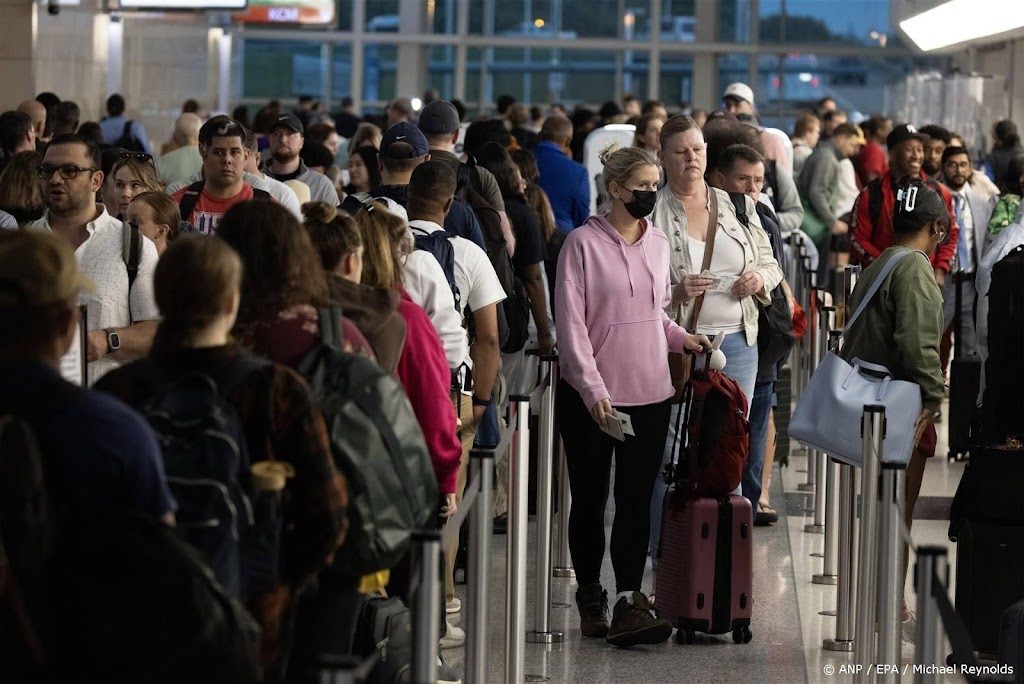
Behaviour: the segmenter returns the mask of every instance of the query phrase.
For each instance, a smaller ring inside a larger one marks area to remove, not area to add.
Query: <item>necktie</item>
[[[958,227],[957,258],[960,271],[969,271],[971,268],[970,252],[968,246],[966,233],[963,220],[963,210],[965,199],[962,195],[954,195],[954,199],[955,215]]]

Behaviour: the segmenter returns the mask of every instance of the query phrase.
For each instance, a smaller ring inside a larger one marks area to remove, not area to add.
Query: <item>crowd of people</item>
[[[274,556],[254,561],[247,553],[230,577],[208,557],[228,598],[245,608],[261,631],[254,665],[267,681],[294,679],[315,669],[319,655],[294,636],[313,633],[324,612],[342,629],[325,650],[345,654],[356,648],[357,596],[375,592],[410,598],[410,558],[356,577],[343,573],[347,537],[359,532],[352,495],[355,479],[337,452],[334,396],[318,394],[310,361],[328,335],[337,335],[339,348],[397,379],[418,423],[440,495],[434,518],[442,526],[460,507],[471,448],[496,446],[509,395],[528,392],[537,379],[537,356],[558,351],[557,423],[565,448],[573,502],[568,525],[582,635],[623,647],[667,640],[674,625],[652,613],[656,598],[641,587],[648,555],[656,561],[665,482],[658,476],[679,446],[679,375],[669,362],[672,354],[702,355],[715,343],[727,360],[723,369],[749,400],[750,450],[738,492],[750,500],[758,526],[779,520],[768,498],[775,444],[776,385],[788,357],[764,319],[772,306],[791,319],[800,317],[786,280],[787,251],[802,243],[826,288],[833,270],[849,261],[864,265],[866,282],[899,250],[921,252],[895,269],[845,350],[921,385],[924,410],[907,480],[908,525],[928,458],[934,454],[955,312],[954,286],[963,288],[958,352],[977,354],[974,276],[987,249],[1008,226],[1020,223],[1024,152],[1012,121],[997,122],[993,152],[982,159],[953,131],[875,116],[856,126],[830,99],[797,120],[791,137],[758,124],[753,89],[739,82],[725,88],[720,110],[670,116],[664,104],[628,96],[599,110],[527,107],[503,95],[496,114],[464,125],[465,107],[430,94],[417,112],[406,97],[391,102],[382,117],[357,115],[348,100],[332,115],[308,97],[292,112],[274,100],[250,118],[247,108],[204,118],[196,101],[188,101],[158,156],[143,124],[127,117],[124,97],[111,95],[102,122],[79,122],[79,106],[47,93],[0,115],[0,229],[0,293],[0,414],[15,416],[32,429],[50,494],[60,508],[133,514],[190,530],[205,523],[164,461],[176,446],[156,423],[192,415],[187,401],[167,402],[168,389],[187,376],[208,378],[217,400],[192,387],[191,401],[214,401],[238,422],[231,440],[247,469],[237,477],[244,492],[269,479],[283,496]],[[10,677],[59,672],[65,655],[75,652],[77,671],[111,671],[104,649],[83,657],[33,599],[46,593],[49,574],[37,575],[9,511],[23,500],[4,487],[7,453],[0,455],[0,552],[24,587],[22,599],[0,587],[0,639],[24,642],[25,657],[0,663]],[[634,144],[603,149],[597,213],[582,152],[587,135],[605,124],[635,123]],[[459,648],[467,636],[449,617],[463,609],[454,589],[457,548],[444,549],[442,649]],[[81,346],[89,389],[73,387],[66,359]],[[615,459],[615,521],[607,544],[604,517]],[[614,602],[599,581],[607,545],[615,575]],[[504,466],[499,462],[495,530],[505,525]],[[636,434],[617,442],[608,425],[625,413]],[[459,674],[441,662],[438,681],[460,682]],[[209,675],[209,662],[196,660],[193,675]],[[0,448],[9,446],[13,432],[0,429]],[[263,463],[280,464],[268,479]]]

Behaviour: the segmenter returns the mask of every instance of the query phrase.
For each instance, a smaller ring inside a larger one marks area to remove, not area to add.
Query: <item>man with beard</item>
[[[961,322],[959,330],[953,330],[960,353],[964,357],[976,355],[978,350],[974,314],[977,295],[975,285],[975,274],[981,257],[985,234],[996,200],[992,198],[986,199],[971,188],[970,180],[974,172],[968,150],[962,147],[946,147],[942,156],[942,169],[946,185],[953,192],[954,214],[959,230],[959,235],[956,245],[956,264],[954,268],[962,282]],[[946,332],[944,340],[948,337],[955,314],[955,282],[950,278],[943,287],[943,328]],[[950,348],[945,343],[942,347],[942,368],[946,369]]]
[[[333,183],[326,175],[309,169],[301,160],[300,153],[304,144],[304,126],[294,114],[287,114],[279,117],[272,126],[270,132],[270,147],[273,158],[264,165],[266,173],[281,182],[296,180],[306,184],[310,188],[311,201],[322,201],[334,206],[338,206],[339,198]]]
[[[908,176],[917,176],[927,180],[922,167],[925,156],[924,148],[930,138],[910,124],[902,124],[895,127],[886,139],[891,167],[887,173],[868,184],[861,192],[851,213],[852,221],[850,228],[851,261],[866,267],[886,249],[896,243],[892,225],[893,212],[896,204],[896,186]],[[933,181],[928,181],[929,186],[940,194],[949,212],[950,230],[946,242],[939,245],[930,257],[936,281],[940,287],[944,285],[946,275],[950,272],[957,245],[959,229],[955,219],[951,193],[945,186]]]
[[[197,232],[207,235],[215,235],[221,220],[229,208],[235,204],[256,198],[271,199],[266,191],[256,190],[244,181],[243,172],[249,153],[244,143],[246,133],[240,125],[228,118],[213,125],[204,126],[200,133],[200,148],[203,160],[203,178],[189,186],[177,190],[171,196],[179,206],[181,218],[192,224]]]
[[[79,270],[92,279],[96,287],[95,294],[81,294],[78,302],[87,305],[87,352],[89,383],[92,384],[104,374],[128,361],[136,359],[148,353],[155,333],[159,312],[155,302],[152,280],[158,257],[155,245],[147,239],[142,239],[137,273],[131,282],[124,257],[124,227],[121,221],[109,215],[103,205],[96,202],[96,194],[103,182],[100,151],[96,145],[74,134],[56,137],[47,148],[42,164],[38,168],[40,187],[46,210],[42,218],[30,225],[32,229],[47,230],[64,239],[74,251]]]
[[[922,126],[920,132],[930,138],[924,144],[924,159],[922,167],[928,179],[938,181],[943,169],[942,166],[943,154],[946,148],[952,144],[952,134],[946,128],[933,124]]]

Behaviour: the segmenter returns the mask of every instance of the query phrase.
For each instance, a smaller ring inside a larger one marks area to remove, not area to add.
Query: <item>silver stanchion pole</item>
[[[799,385],[801,394],[808,384],[810,376],[816,366],[814,350],[818,335],[813,322],[817,307],[818,291],[816,285],[816,273],[806,269],[804,276],[806,301],[803,305],[805,309],[808,324],[806,333],[800,343],[802,360],[799,370]],[[807,458],[805,482],[798,484],[798,490],[804,492],[815,492],[816,484],[819,479],[823,479],[823,475],[818,472],[819,462],[818,453],[815,449],[806,448]],[[814,508],[805,508],[806,513],[812,513]],[[805,259],[805,263],[809,269],[809,259]],[[806,527],[813,528],[813,524]],[[813,506],[813,502],[807,501]]]
[[[805,307],[804,288],[806,283],[805,276],[805,269],[806,259],[802,242],[798,242],[795,248],[794,268],[792,272],[793,284],[792,288],[794,299],[801,307]],[[802,375],[802,368],[805,361],[803,351],[803,340],[798,340],[792,352],[792,394],[794,400],[799,401],[802,391],[801,379]],[[805,449],[801,444],[796,449],[800,451]]]
[[[437,680],[437,671],[439,659],[439,614],[442,589],[439,574],[439,569],[441,562],[441,534],[436,531],[420,531],[413,535],[414,549],[418,549],[418,562],[416,567],[417,585],[414,589],[413,640],[412,672],[414,684],[434,684]]]
[[[863,448],[862,453],[861,514],[858,579],[855,662],[865,664],[875,663],[875,636],[874,631],[878,601],[877,594],[878,560],[877,542],[879,457],[882,452],[885,415],[883,406],[865,405],[862,418],[862,432]],[[874,668],[865,667],[855,675],[855,683],[859,684],[873,680]]]
[[[536,561],[535,628],[526,634],[526,641],[534,643],[560,643],[563,639],[562,632],[552,630],[550,623],[551,591],[550,582],[551,573],[552,512],[552,475],[554,466],[555,418],[555,392],[558,376],[557,356],[542,356],[541,361],[541,375],[547,377],[547,385],[541,399],[537,466]]]
[[[879,549],[878,580],[877,593],[879,605],[879,646],[878,663],[890,665],[901,661],[901,581],[903,544],[899,528],[902,518],[901,496],[906,466],[902,464],[882,463],[881,468],[879,511]],[[885,668],[878,672],[878,683],[883,684],[892,684],[900,680],[900,671]],[[876,435],[876,443],[881,454],[884,435]]]
[[[947,551],[945,547],[937,546],[924,546],[917,549],[916,557],[915,578],[917,617],[917,627],[914,664],[931,666],[938,662],[938,657],[941,634],[941,617],[934,598],[934,591],[946,591],[945,586],[948,575]],[[918,671],[915,681],[919,684],[935,684],[938,680],[936,673],[929,668],[922,668]]]
[[[853,652],[855,640],[858,552],[856,509],[858,486],[857,482],[859,471],[853,466],[846,464],[840,464],[838,480],[839,487],[838,568],[836,614],[837,621],[835,638],[823,640],[823,648],[830,651],[843,652]]]
[[[554,577],[565,578],[575,578],[575,572],[572,565],[568,539],[568,524],[571,505],[571,493],[564,447],[560,438],[556,436],[559,473],[558,514],[558,532],[555,544],[556,556],[554,569],[552,573]]]
[[[506,627],[505,684],[519,684],[524,681],[525,657],[525,643],[523,629],[526,623],[527,545],[527,532],[529,457],[530,434],[529,429],[530,404],[528,396],[511,396],[510,401],[514,407],[515,431],[509,457],[508,500],[509,505],[508,518],[506,569]]]
[[[852,294],[854,290],[862,268],[858,265],[847,265],[843,273],[842,302],[841,317],[842,326],[845,327],[845,323],[851,317],[853,312],[851,308]]]
[[[826,517],[830,505],[828,497],[831,493],[833,505],[835,499],[834,492],[829,492],[830,486],[828,476],[830,469],[828,456],[824,452],[818,451],[812,451],[815,463],[816,486],[814,492],[814,509],[813,522],[805,526],[805,532],[816,534],[826,534]],[[811,349],[812,373],[817,369],[828,350],[829,335],[835,322],[835,308],[831,306],[819,306],[818,311],[818,320],[819,324],[815,338],[812,342]],[[824,302],[824,290],[816,289],[815,295],[819,300],[819,304]],[[828,541],[826,538],[826,558]]]
[[[481,477],[478,499],[469,516],[469,545],[467,563],[467,591],[470,598],[467,608],[466,682],[484,682],[488,680],[489,644],[490,627],[489,622],[490,586],[489,560],[493,527],[492,519],[495,452],[490,450],[471,451],[469,482],[478,471]]]

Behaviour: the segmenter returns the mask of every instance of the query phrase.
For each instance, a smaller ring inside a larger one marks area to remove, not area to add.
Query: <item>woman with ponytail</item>
[[[583,636],[606,637],[609,643],[622,647],[665,642],[672,632],[672,622],[655,619],[641,588],[648,546],[650,501],[668,429],[672,389],[667,353],[694,352],[711,348],[706,336],[689,334],[664,313],[672,299],[668,238],[646,218],[653,210],[661,172],[654,154],[641,148],[620,148],[613,143],[602,151],[603,177],[608,193],[599,213],[568,234],[560,253],[555,291],[561,377],[556,394],[556,410],[567,459],[572,501],[569,523],[569,542],[579,587],[576,596]],[[617,595],[609,627],[607,594],[599,583],[605,548],[605,511],[613,452],[616,460],[615,511],[610,547]],[[625,435],[622,442],[609,435],[622,414],[630,417],[635,435]]]

